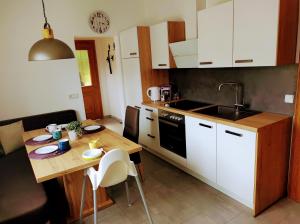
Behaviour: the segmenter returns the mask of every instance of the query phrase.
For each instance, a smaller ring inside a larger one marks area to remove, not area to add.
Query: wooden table
[[[108,129],[102,131],[97,133],[84,135],[79,139],[71,143],[71,150],[63,154],[56,157],[42,160],[30,159],[31,165],[37,181],[39,183],[55,178],[57,178],[64,188],[70,209],[70,217],[69,221],[71,222],[79,219],[80,202],[83,174],[83,170],[89,167],[95,166],[97,169],[100,159],[97,159],[89,161],[83,160],[81,156],[83,151],[89,149],[88,143],[92,140],[98,139],[102,143],[103,147],[106,152],[112,149],[118,148],[126,150],[129,154],[143,150],[141,146],[131,141]],[[98,208],[101,209],[109,206],[114,203],[108,196],[104,188],[99,188],[98,193]],[[86,200],[84,212],[85,217],[93,212],[92,193],[92,189],[88,180]],[[23,133],[23,137],[24,141],[46,133],[44,129],[39,129]],[[42,146],[40,145],[34,146],[25,145],[28,153]],[[84,125],[95,124],[95,122],[89,120],[84,122]],[[67,132],[63,131],[63,138],[68,138]],[[56,141],[49,144],[56,144]]]

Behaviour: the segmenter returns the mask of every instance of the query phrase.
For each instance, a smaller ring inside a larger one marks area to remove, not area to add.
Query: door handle
[[[201,123],[199,123],[200,126],[211,129],[212,127],[212,126]]]
[[[226,129],[225,133],[239,137],[242,137],[243,135],[239,133],[234,132],[227,130]]]
[[[150,134],[147,134],[147,136],[153,139],[156,137]]]
[[[153,110],[146,108],[145,110],[149,112],[153,112]]]
[[[235,63],[252,63],[255,61],[252,59],[247,59],[243,60],[235,60]]]
[[[158,64],[159,67],[163,66],[167,66],[167,64]]]
[[[209,61],[205,62],[200,62],[200,65],[210,65],[214,63],[210,61]]]
[[[134,106],[135,108],[140,109],[142,108],[138,106]]]
[[[130,56],[133,56],[138,54],[136,52],[132,52],[131,54],[130,52]]]
[[[154,119],[152,118],[146,117],[146,119],[152,121],[153,123]]]

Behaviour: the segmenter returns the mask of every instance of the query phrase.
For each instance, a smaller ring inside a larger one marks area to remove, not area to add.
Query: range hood
[[[191,39],[185,41],[177,42],[169,44],[172,53],[176,64],[177,68],[197,68],[198,66],[198,39]]]

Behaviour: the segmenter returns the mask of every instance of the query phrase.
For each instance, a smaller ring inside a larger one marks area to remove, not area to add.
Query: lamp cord
[[[50,24],[48,22],[46,14],[44,0],[42,0],[43,13],[45,21],[44,26],[45,30],[47,28],[50,28]]]

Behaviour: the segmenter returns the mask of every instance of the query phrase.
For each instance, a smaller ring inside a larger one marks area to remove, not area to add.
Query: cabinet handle
[[[134,106],[135,108],[140,109],[142,108],[138,106]]]
[[[153,139],[155,138],[155,136],[148,134],[147,135],[147,136]]]
[[[252,63],[255,61],[252,59],[247,59],[243,60],[235,60],[235,63]]]
[[[210,65],[214,63],[210,61],[209,61],[207,62],[200,62],[200,65]]]
[[[211,130],[212,126],[201,123],[199,123],[199,125],[206,128],[210,128]]]
[[[240,137],[244,136],[242,134],[233,132],[228,130],[226,130],[225,133],[236,136]]]
[[[147,120],[154,121],[154,119],[147,117],[146,118]]]
[[[144,110],[151,112],[153,112],[153,110],[147,108]]]
[[[158,64],[158,66],[167,66],[167,64]]]
[[[132,52],[131,54],[130,52],[130,56],[133,56],[138,54],[136,52]]]

